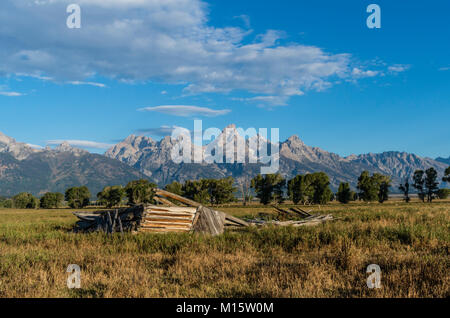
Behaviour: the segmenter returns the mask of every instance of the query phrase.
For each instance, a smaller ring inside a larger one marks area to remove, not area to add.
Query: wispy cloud
[[[214,117],[227,114],[232,111],[228,109],[216,110],[205,107],[194,106],[182,105],[161,105],[163,106],[147,107],[139,109],[139,111],[154,112],[183,117],[201,116],[210,117]]]
[[[437,70],[441,71],[446,71],[450,70],[450,67],[442,67]]]
[[[391,73],[398,73],[406,71],[410,68],[410,65],[395,64],[395,65],[390,66],[388,67],[388,71]]]
[[[250,17],[248,15],[242,14],[243,15],[234,16],[234,19],[238,19],[242,20],[246,28],[250,28],[251,24],[250,21]]]
[[[0,91],[0,95],[2,96],[13,97],[23,96],[24,95],[23,93],[8,91]]]
[[[31,144],[27,143],[28,146],[35,149],[43,149],[44,147],[39,145]]]
[[[92,82],[76,81],[71,81],[66,83],[73,85],[86,85],[98,87],[104,88],[107,87],[106,85],[102,83]]]
[[[59,139],[55,140],[50,140],[46,141],[47,145],[59,145],[65,142],[66,142],[72,146],[77,147],[89,148],[98,149],[107,149],[113,146],[112,144],[83,140],[68,140]]]
[[[369,70],[364,70],[355,67],[352,71],[352,75],[357,78],[372,77],[377,76],[379,73],[379,71]]]
[[[138,129],[136,132],[141,135],[147,135],[163,137],[172,135],[173,130],[177,128],[181,128],[182,127],[174,126],[170,126],[162,125],[164,126],[154,128]]]
[[[276,96],[270,95],[272,96],[257,96],[246,98],[231,98],[231,100],[245,102],[252,102],[263,103],[260,105],[282,106],[286,106],[289,98],[288,96]],[[305,93],[299,92],[295,95],[301,96]]]

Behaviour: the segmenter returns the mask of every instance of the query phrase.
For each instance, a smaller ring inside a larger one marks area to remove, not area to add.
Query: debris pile
[[[295,227],[317,225],[334,219],[332,215],[313,215],[295,206],[287,210],[276,206],[272,206],[279,214],[296,219],[285,221],[256,219],[245,221],[222,212],[205,207],[199,203],[164,190],[156,189],[155,201],[164,205],[141,205],[125,208],[94,212],[73,212],[80,220],[76,223],[75,232],[87,232],[102,231],[106,233],[125,232],[157,232],[161,233],[174,232],[194,232],[220,236],[228,228],[233,229],[251,226],[263,226],[267,225],[282,226],[291,226]],[[185,205],[186,206],[178,206],[174,202]]]
[[[158,189],[156,192],[155,201],[169,206],[144,205],[140,205],[128,208],[86,213],[87,212],[73,212],[80,220],[76,223],[75,232],[85,232],[102,231],[106,233],[127,232],[195,232],[216,235],[222,234],[226,228],[247,227],[248,223],[225,213],[207,208],[196,202],[169,192]],[[171,201],[175,201],[189,206],[177,206]]]

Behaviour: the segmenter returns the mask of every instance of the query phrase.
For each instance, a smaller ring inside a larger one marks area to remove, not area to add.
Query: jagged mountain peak
[[[300,147],[305,146],[305,144],[300,138],[298,135],[293,135],[289,137],[285,142],[287,144],[294,147]]]
[[[26,158],[30,155],[41,150],[33,148],[24,143],[18,142],[13,138],[6,135],[0,132],[0,153],[8,153],[18,160],[22,160]]]
[[[237,128],[236,124],[229,124],[229,125],[225,127],[223,131],[225,131],[227,129],[236,129]]]
[[[0,144],[7,145],[12,144],[10,143],[14,143],[16,142],[15,139],[8,136],[1,132],[0,133]]]
[[[88,154],[89,152],[85,150],[71,146],[69,142],[65,141],[53,149],[54,152],[63,152],[61,153],[68,152],[77,155]]]

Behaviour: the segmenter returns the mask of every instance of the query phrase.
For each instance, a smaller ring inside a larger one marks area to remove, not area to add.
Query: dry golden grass
[[[238,232],[230,232],[218,237],[184,234],[159,235],[155,234],[122,235],[107,236],[103,234],[75,234],[70,231],[76,219],[68,210],[0,210],[0,297],[449,297],[449,249],[450,201],[430,204],[391,202],[383,204],[334,204],[311,208],[316,212],[332,214],[340,219],[327,224],[306,228],[252,228]],[[82,289],[70,290],[66,287],[67,274],[66,269],[69,264],[81,265]],[[380,265],[382,289],[369,289],[366,285],[366,267],[373,263]],[[253,206],[244,208],[231,206],[220,209],[237,216],[254,216],[261,212],[270,212],[272,208]]]

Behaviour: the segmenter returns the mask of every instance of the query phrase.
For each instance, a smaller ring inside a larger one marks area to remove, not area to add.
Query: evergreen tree
[[[439,186],[439,182],[437,182],[437,171],[432,167],[428,169],[425,172],[424,186],[426,190],[427,202],[431,203],[434,197],[436,196],[439,189],[438,184]]]
[[[315,204],[325,204],[331,201],[333,194],[329,186],[330,185],[329,178],[327,174],[323,172],[320,172],[312,174],[313,179],[312,186],[314,190],[313,189],[314,192],[312,198],[312,202]]]
[[[444,177],[442,179],[443,182],[446,182],[450,183],[450,167],[449,167],[447,168],[446,169],[444,175]]]
[[[209,179],[206,184],[207,186],[211,204],[213,205],[217,205],[236,201],[234,194],[236,192],[236,188],[234,186],[233,188],[234,180],[231,176],[223,179]]]
[[[359,191],[358,195],[363,201],[368,202],[373,201],[377,201],[378,199],[379,188],[377,186],[376,180],[372,177],[371,177],[369,172],[367,171],[363,171],[358,179],[358,183],[357,188]]]
[[[410,202],[409,191],[409,183],[407,178],[404,183],[405,184],[400,184],[399,189],[399,190],[403,192],[405,202]]]
[[[352,192],[350,189],[350,187],[349,183],[345,183],[341,182],[339,186],[337,194],[336,193],[337,199],[338,201],[345,204],[349,203],[349,201],[353,199]]]
[[[417,170],[414,172],[413,179],[413,187],[418,191],[418,195],[420,199],[424,202],[425,201],[424,182],[425,184],[424,175],[424,171],[422,170]]]
[[[258,175],[252,179],[251,183],[251,187],[255,190],[256,196],[262,204],[266,205],[275,200],[279,203],[283,202],[283,197],[284,189],[286,185],[286,180],[279,174],[268,174],[264,176]]]

